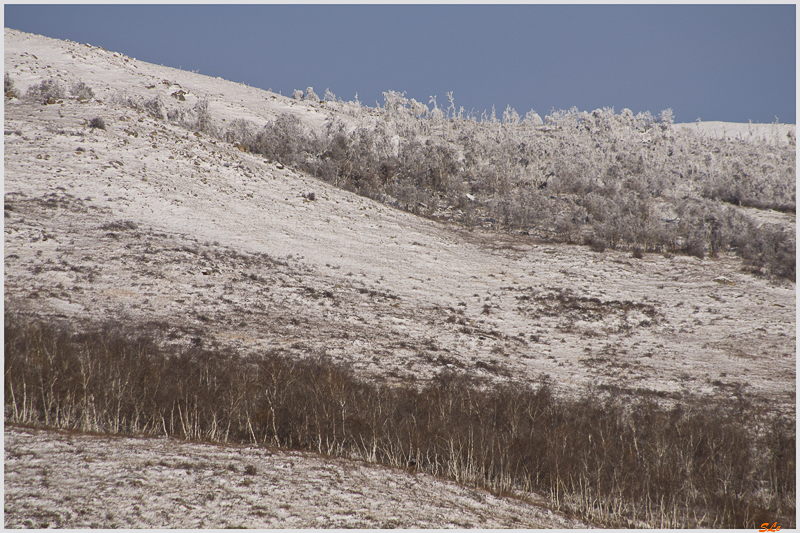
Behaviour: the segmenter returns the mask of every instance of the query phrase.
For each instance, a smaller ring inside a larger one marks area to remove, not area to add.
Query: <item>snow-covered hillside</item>
[[[600,250],[434,221],[346,191],[181,123],[206,112],[220,125],[242,119],[262,125],[284,112],[296,115],[307,129],[323,129],[331,116],[349,125],[376,118],[348,114],[346,106],[300,101],[236,83],[146,63],[90,45],[61,41],[5,29],[4,69],[21,97],[4,99],[4,299],[6,312],[65,322],[78,328],[112,320],[153,332],[167,344],[229,347],[245,354],[277,349],[297,357],[322,357],[351,364],[363,377],[394,383],[423,382],[445,370],[468,372],[490,383],[533,380],[546,373],[561,394],[614,389],[634,395],[646,390],[669,402],[687,394],[713,397],[742,395],[773,411],[794,412],[796,385],[796,313],[794,284],[744,273],[740,258],[726,252],[713,259],[648,253],[635,259],[628,250]],[[480,495],[478,507],[462,523],[419,504],[420,514],[397,523],[409,527],[518,525],[528,527],[574,526],[561,517],[545,523],[538,510]],[[419,484],[418,503],[443,490],[463,499],[469,491],[430,479],[318,458],[307,458],[306,473],[354,471],[367,486]],[[320,481],[329,519],[320,521],[306,508],[294,523],[278,508],[275,522],[242,519],[247,526],[388,526],[390,514],[334,519],[336,491]],[[49,78],[89,86],[95,97],[83,101],[68,94],[49,105],[23,95]],[[187,474],[233,484],[234,473],[215,474],[234,452],[196,446],[210,467]],[[130,485],[140,495],[182,459],[159,440],[159,453],[172,454],[163,469],[151,466],[141,485]],[[283,469],[297,456],[246,451],[262,472]],[[120,521],[97,517],[101,524],[196,526],[195,518],[163,522],[127,517],[111,511]],[[15,430],[6,433],[7,505],[12,451],[38,434]],[[87,450],[97,441],[59,435],[53,442],[19,453],[37,457],[47,449],[64,450],[72,438]],[[141,106],[157,97],[170,120],[156,118]],[[145,462],[140,441],[117,441],[132,452],[130,461]],[[770,213],[788,231],[794,232],[794,214]],[[37,467],[28,464],[10,478],[16,485]],[[170,474],[175,487],[188,491],[188,484]],[[267,494],[284,488],[264,480]],[[14,523],[5,525],[23,525],[26,518],[14,511]],[[64,525],[88,526],[82,518]],[[89,127],[99,117],[106,128]]]
[[[6,427],[4,435],[4,527],[122,528],[387,528],[585,528],[589,525],[550,510],[542,498],[525,500],[501,497],[422,474],[377,466],[355,461],[250,446],[226,447],[161,439],[120,438]]]
[[[86,103],[67,98],[54,106],[17,98],[5,101],[6,299],[41,313],[49,310],[66,318],[96,320],[113,315],[137,321],[167,320],[171,326],[250,350],[276,346],[350,360],[370,375],[423,378],[441,367],[472,368],[482,361],[498,371],[474,370],[492,379],[550,374],[563,387],[610,381],[623,385],[679,392],[684,386],[683,374],[697,372],[696,392],[715,393],[711,382],[724,372],[728,381],[749,382],[752,388],[780,398],[794,378],[794,290],[741,273],[734,257],[702,261],[692,257],[647,255],[640,261],[616,251],[597,253],[567,245],[543,245],[532,239],[447,227],[354,195],[214,139],[115,103],[115,95],[184,89],[188,101],[173,104],[192,106],[191,95],[206,95],[219,122],[245,115],[261,121],[282,110],[315,116],[320,109],[234,83],[147,64],[101,49],[6,30],[5,66],[20,87],[53,77],[87,83],[99,98]],[[569,313],[551,315],[541,311],[550,297],[571,290],[577,299]],[[654,319],[616,310],[613,302],[629,302],[655,310]],[[608,305],[594,313],[579,298],[597,298]],[[94,116],[106,119],[106,130],[86,126]],[[603,372],[607,365],[625,365],[626,372]],[[730,286],[713,280],[730,279]]]

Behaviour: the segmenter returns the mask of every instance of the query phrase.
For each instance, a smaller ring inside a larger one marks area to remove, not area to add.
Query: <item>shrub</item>
[[[77,98],[80,101],[92,100],[95,96],[93,90],[83,82],[81,81],[73,84],[70,91],[73,97]]]
[[[4,78],[4,93],[6,97],[13,98],[19,98],[19,92],[15,89],[13,81],[8,73],[5,73]]]
[[[159,97],[155,97],[150,99],[144,100],[139,104],[138,109],[142,110],[147,113],[151,116],[158,119],[163,119],[167,115],[165,111],[165,107]]]
[[[688,255],[696,257],[700,259],[705,259],[705,243],[703,239],[697,236],[693,236],[688,239],[687,244],[685,249]]]
[[[98,117],[94,117],[89,123],[89,128],[94,129],[96,128],[105,130],[106,128],[106,124],[103,118]]]
[[[316,152],[314,140],[303,131],[302,123],[296,116],[289,114],[282,114],[262,128],[256,135],[249,147],[250,152],[261,154],[270,159],[278,161],[286,165],[294,165],[305,161],[305,154]]]
[[[44,104],[52,104],[61,99],[66,98],[67,95],[66,90],[62,83],[55,79],[50,79],[44,80],[38,85],[35,85],[29,88],[26,94],[27,97],[40,100]]]
[[[166,107],[158,96],[148,99],[137,96],[131,96],[125,91],[121,91],[112,95],[111,100],[120,105],[134,109],[139,112],[146,113],[152,117],[161,120],[166,119],[175,122],[176,117],[166,112]],[[183,109],[177,110],[184,114]]]
[[[320,100],[318,96],[314,93],[313,89],[314,88],[309,86],[306,91],[305,95],[305,99],[314,103],[318,103]]]
[[[207,99],[203,98],[196,103],[192,110],[192,115],[193,121],[187,126],[193,129],[205,133],[212,134],[216,133],[212,118],[208,109],[209,103]]]
[[[592,251],[600,253],[604,252],[606,248],[606,242],[603,238],[592,237],[588,243]]]

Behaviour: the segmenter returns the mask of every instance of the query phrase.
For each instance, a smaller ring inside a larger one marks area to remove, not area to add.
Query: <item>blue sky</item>
[[[408,97],[427,103],[433,94],[440,105],[447,105],[446,93],[452,90],[456,105],[479,113],[494,106],[499,117],[508,104],[523,115],[532,108],[543,116],[553,109],[631,108],[635,113],[672,108],[678,122],[722,120],[733,122],[796,122],[796,5],[766,5],[208,5],[4,5],[5,27],[100,46],[152,63],[182,68],[288,94],[312,85],[319,96],[328,88],[343,100],[352,100],[356,93],[364,104],[374,106],[386,90],[405,91]]]

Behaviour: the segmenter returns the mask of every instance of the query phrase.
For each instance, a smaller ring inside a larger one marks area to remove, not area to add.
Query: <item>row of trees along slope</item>
[[[261,127],[240,119],[223,130],[206,120],[204,127],[229,141],[284,164],[293,165],[337,186],[423,215],[532,234],[548,240],[644,252],[683,253],[702,257],[735,251],[753,272],[795,280],[795,230],[754,220],[743,206],[795,213],[795,141],[777,142],[705,138],[691,131],[673,127],[671,109],[655,117],[649,113],[633,114],[630,110],[556,111],[542,119],[533,110],[523,118],[510,107],[501,116],[467,113],[450,99],[450,107],[442,110],[432,98],[433,110],[396,92],[386,92],[384,106],[373,109],[335,99],[305,103],[330,111],[324,129],[312,128],[294,114],[281,114]]]

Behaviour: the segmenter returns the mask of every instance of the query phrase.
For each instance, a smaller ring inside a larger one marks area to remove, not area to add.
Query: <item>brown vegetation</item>
[[[72,333],[52,325],[24,322],[13,314],[5,314],[5,410],[7,422],[113,433],[161,435],[221,442],[251,442],[368,460],[395,466],[421,470],[501,492],[517,489],[547,492],[561,509],[577,512],[596,523],[613,526],[702,527],[754,527],[768,521],[792,528],[795,523],[795,421],[782,417],[757,415],[744,398],[731,405],[702,403],[687,397],[670,409],[646,399],[625,403],[614,393],[604,399],[591,394],[576,400],[556,398],[544,377],[535,385],[510,383],[483,390],[466,375],[446,372],[422,388],[378,385],[358,380],[350,368],[321,359],[292,360],[275,353],[243,358],[235,353],[194,348],[168,351],[159,347],[153,338],[130,333],[109,323],[89,333]]]

